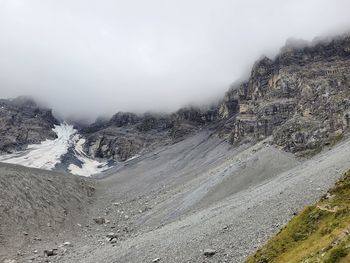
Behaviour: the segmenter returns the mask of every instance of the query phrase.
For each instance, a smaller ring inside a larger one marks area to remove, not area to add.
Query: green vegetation
[[[339,134],[337,134],[331,137],[328,142],[327,144],[328,144],[332,147],[334,146],[338,143],[343,139],[343,134],[341,133]]]
[[[314,263],[318,262],[327,263],[343,263],[350,262],[350,171],[348,171],[334,187],[316,204],[305,208],[300,214],[296,216],[274,237],[265,245],[246,261],[246,263]]]
[[[335,134],[330,136],[327,140],[323,142],[321,141],[315,145],[311,148],[303,151],[299,153],[295,153],[298,155],[296,156],[307,158],[314,156],[319,153],[323,150],[325,146],[329,146],[330,149],[343,140],[343,136],[344,137],[342,133],[339,134]]]
[[[338,247],[332,250],[331,251],[329,255],[324,261],[326,263],[334,263],[339,262],[342,258],[346,257],[348,253],[348,249],[342,246],[343,247]]]

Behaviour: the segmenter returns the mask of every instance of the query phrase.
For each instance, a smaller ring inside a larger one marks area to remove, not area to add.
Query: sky
[[[53,108],[55,113],[66,118],[80,118],[92,120],[101,115],[110,115],[118,111],[142,112],[147,111],[173,111],[183,106],[208,104],[221,98],[232,83],[247,76],[252,65],[262,55],[273,57],[289,38],[311,40],[318,36],[337,35],[350,30],[349,0],[162,0],[15,0],[0,0],[0,98],[9,98],[22,95],[31,96],[46,106]]]

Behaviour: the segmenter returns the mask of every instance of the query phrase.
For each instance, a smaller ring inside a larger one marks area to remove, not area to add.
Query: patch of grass
[[[340,261],[343,258],[347,256],[349,251],[344,247],[337,247],[333,249],[332,249],[329,254],[327,258],[324,261],[324,263],[336,263]]]
[[[320,140],[317,144],[313,145],[309,148],[302,151],[296,153],[296,156],[304,158],[310,158],[321,152],[325,148],[323,147],[327,146],[330,148],[334,147],[337,144],[344,138],[344,135],[340,133],[340,134],[333,135],[328,138],[324,141]]]
[[[343,134],[341,133],[336,135],[335,135],[330,138],[329,138],[328,142],[331,147],[335,146],[338,143],[343,139]]]
[[[319,144],[315,146],[314,147],[314,148],[304,150],[304,151],[298,153],[297,151],[296,156],[306,158],[312,158],[310,157],[314,156],[319,153],[322,152],[324,146],[322,145],[324,144]]]
[[[300,214],[295,217],[274,237],[245,262],[249,263],[311,263],[315,262],[332,263],[338,263],[349,262],[350,242],[350,170],[341,179],[319,202],[314,205],[306,207]]]

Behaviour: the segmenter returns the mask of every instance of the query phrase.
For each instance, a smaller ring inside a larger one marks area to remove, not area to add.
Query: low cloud
[[[98,116],[111,114],[117,111],[171,111],[190,103],[208,103],[217,99],[224,94],[230,84],[244,75],[257,58],[264,54],[274,56],[289,37],[311,41],[314,37],[339,34],[350,29],[350,2],[346,0],[288,0],[284,1],[270,0],[265,1],[257,0],[240,1],[228,0],[181,0],[175,1],[153,0],[147,1],[139,0],[121,1],[59,0],[0,0],[0,98],[13,97],[21,95],[29,95],[55,109],[56,113],[65,117],[85,118],[92,120]]]

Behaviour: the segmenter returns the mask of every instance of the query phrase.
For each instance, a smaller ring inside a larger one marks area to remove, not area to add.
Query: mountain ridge
[[[136,262],[229,262],[240,263],[260,247],[305,206],[318,200],[350,167],[350,144],[348,116],[350,108],[349,37],[345,36],[310,47],[287,49],[276,59],[263,58],[255,63],[249,79],[232,87],[217,105],[207,108],[186,108],[169,115],[118,113],[108,120],[100,120],[89,126],[59,123],[45,110],[30,102],[23,102],[1,109],[3,127],[11,126],[14,131],[10,133],[5,129],[5,139],[33,127],[40,142],[26,145],[27,141],[15,141],[18,148],[12,146],[11,162],[19,159],[29,164],[42,160],[43,168],[49,164],[56,169],[58,163],[61,172],[29,168],[18,165],[0,164],[0,183],[4,189],[0,194],[0,223],[0,261],[11,262]],[[91,178],[69,175],[67,171],[81,175],[97,174]],[[10,122],[17,111],[20,117]],[[38,120],[44,123],[38,129]],[[53,127],[55,134],[48,134]]]
[[[236,145],[250,141],[257,142],[272,135],[274,144],[299,156],[310,156],[320,151],[323,147],[339,140],[350,130],[350,38],[348,34],[316,43],[299,45],[288,43],[274,59],[263,57],[254,64],[250,76],[247,80],[232,86],[218,103],[206,108],[190,107],[182,108],[172,114],[152,113],[136,114],[128,112],[118,112],[109,119],[100,119],[89,125],[75,125],[85,140],[83,150],[91,158],[121,162],[163,145],[176,143],[204,128],[211,130],[213,134]],[[7,133],[8,121],[5,120],[5,125],[0,126],[0,131],[9,143],[0,145],[0,152],[11,152],[22,148],[36,140],[24,139],[20,136],[14,137],[12,133]],[[51,111],[40,109],[32,100],[29,105],[43,116],[41,129],[34,129],[41,139],[52,139],[55,135],[48,129],[58,122],[53,116]],[[11,111],[6,115],[3,108],[2,120],[13,118]],[[35,115],[26,115],[30,124]],[[19,104],[17,113],[23,108]],[[26,126],[29,134],[32,130]],[[20,131],[22,126],[18,125]]]

